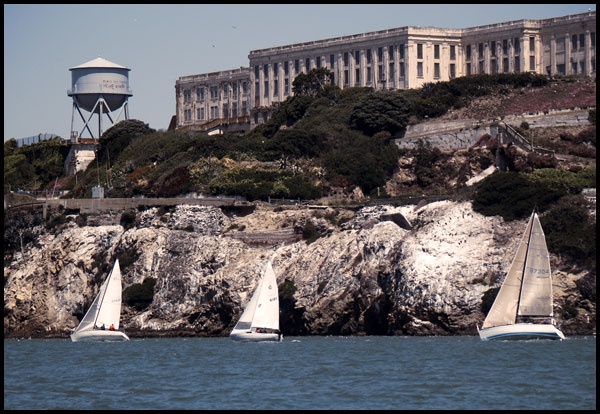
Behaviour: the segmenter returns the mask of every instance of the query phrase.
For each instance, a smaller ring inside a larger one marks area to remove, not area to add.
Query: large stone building
[[[273,105],[284,101],[293,94],[292,84],[295,77],[314,68],[325,67],[334,74],[334,83],[341,88],[360,86],[379,90],[417,88],[428,82],[447,81],[457,77],[475,74],[530,72],[553,75],[596,75],[596,11],[541,20],[520,20],[462,29],[447,29],[410,26],[250,51],[248,68],[181,77],[176,82],[176,127],[214,132],[220,132],[228,128],[247,129],[268,119]]]

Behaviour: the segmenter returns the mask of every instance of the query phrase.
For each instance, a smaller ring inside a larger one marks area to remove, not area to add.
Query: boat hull
[[[128,341],[129,337],[124,333],[119,331],[101,330],[86,330],[88,331],[77,332],[71,335],[71,340],[74,342],[104,342],[106,341],[111,342]]]
[[[275,341],[275,342],[283,340],[283,336],[279,334],[275,333],[260,333],[242,330],[235,330],[231,332],[230,336],[233,340],[244,341],[252,341],[256,342],[265,341]]]
[[[480,339],[484,341],[500,339],[498,340],[518,340],[541,339],[564,340],[565,338],[564,334],[554,326],[550,324],[534,324],[520,323],[518,324],[498,326],[479,330]]]

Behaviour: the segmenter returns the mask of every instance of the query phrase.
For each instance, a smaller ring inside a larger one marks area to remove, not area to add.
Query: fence
[[[42,141],[52,139],[56,137],[58,137],[58,135],[50,133],[40,133],[40,134],[24,138],[16,139],[17,145],[17,147],[21,147],[24,145],[28,145],[41,142]]]

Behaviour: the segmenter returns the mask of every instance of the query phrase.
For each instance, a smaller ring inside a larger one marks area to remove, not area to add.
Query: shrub
[[[563,186],[558,187],[554,185],[555,181],[540,179],[536,180],[531,178],[525,173],[505,172],[494,174],[488,177],[478,186],[473,198],[472,206],[475,211],[485,215],[501,215],[505,221],[526,218],[537,205],[538,211],[545,211],[552,202],[567,194],[567,189]]]
[[[149,277],[144,279],[143,284],[134,284],[127,288],[123,292],[123,300],[127,305],[135,307],[139,311],[146,309],[153,301],[154,287],[156,283],[156,279]]]
[[[135,210],[128,210],[121,215],[120,221],[120,225],[124,227],[125,230],[127,230],[134,227],[135,225],[136,220],[136,216],[137,214]]]

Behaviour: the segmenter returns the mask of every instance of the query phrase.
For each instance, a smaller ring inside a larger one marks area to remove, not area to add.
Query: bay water
[[[258,343],[236,342],[226,338],[157,338],[135,339],[122,343],[73,343],[68,339],[4,339],[4,409],[211,409],[234,410],[305,409],[519,409],[560,409],[565,410],[596,409],[596,336],[569,337],[561,342],[544,340],[483,342],[476,336],[442,337],[332,337],[286,337],[282,343]]]

